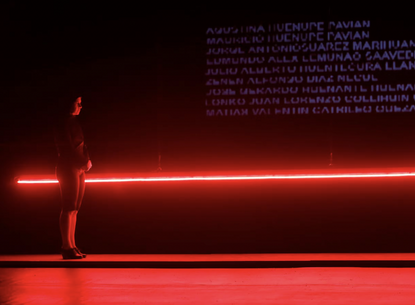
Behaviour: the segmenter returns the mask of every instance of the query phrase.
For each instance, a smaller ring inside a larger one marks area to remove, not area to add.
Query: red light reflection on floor
[[[415,279],[415,269],[411,268],[304,268],[270,269],[169,269],[106,268],[4,268],[0,274],[0,304],[7,304],[168,304],[273,304],[297,304],[306,305],[325,304],[413,304],[415,297],[414,283]]]

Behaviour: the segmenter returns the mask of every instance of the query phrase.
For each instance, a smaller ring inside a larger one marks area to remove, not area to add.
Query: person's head
[[[82,103],[81,97],[77,97],[75,101],[74,100],[69,111],[70,114],[73,115],[79,115],[80,112],[82,108],[82,106],[81,101]]]
[[[81,96],[76,94],[72,94],[71,92],[68,92],[63,95],[59,97],[57,97],[55,102],[52,108],[51,106],[50,113],[55,117],[59,119],[59,118],[64,117],[71,115],[79,115],[80,111],[82,107],[81,100]]]

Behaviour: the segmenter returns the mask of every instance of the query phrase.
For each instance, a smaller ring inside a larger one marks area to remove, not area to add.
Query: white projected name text
[[[342,20],[334,21],[292,22],[222,27],[209,27],[206,31],[205,109],[207,117],[302,115],[401,113],[415,112],[415,84],[405,80],[405,74],[415,70],[415,40],[407,39],[384,39],[382,31],[377,32],[376,25],[369,20]]]

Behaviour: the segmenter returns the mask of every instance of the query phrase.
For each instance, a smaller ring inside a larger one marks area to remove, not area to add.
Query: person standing
[[[59,117],[54,129],[55,143],[58,154],[58,159],[56,169],[56,176],[59,182],[62,207],[59,220],[62,243],[61,252],[63,259],[81,259],[86,257],[75,244],[75,232],[77,219],[77,215],[83,199],[85,188],[85,172],[89,171],[92,165],[88,152],[87,147],[84,142],[84,136],[80,125],[77,120],[77,116],[79,115],[82,108],[82,98],[79,97],[67,104],[60,105],[63,111]]]

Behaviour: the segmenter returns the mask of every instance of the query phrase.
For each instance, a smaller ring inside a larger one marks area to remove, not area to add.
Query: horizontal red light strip
[[[404,172],[402,173],[365,173],[343,174],[312,174],[308,175],[304,174],[280,175],[256,175],[212,176],[202,176],[180,177],[154,177],[120,178],[95,178],[86,180],[87,183],[104,183],[127,182],[146,182],[169,181],[215,181],[238,180],[273,180],[296,179],[316,179],[339,178],[365,178],[388,177],[415,177],[415,172]],[[54,179],[26,179],[20,180],[20,178],[16,183],[23,184],[45,184],[58,183],[58,181]]]

